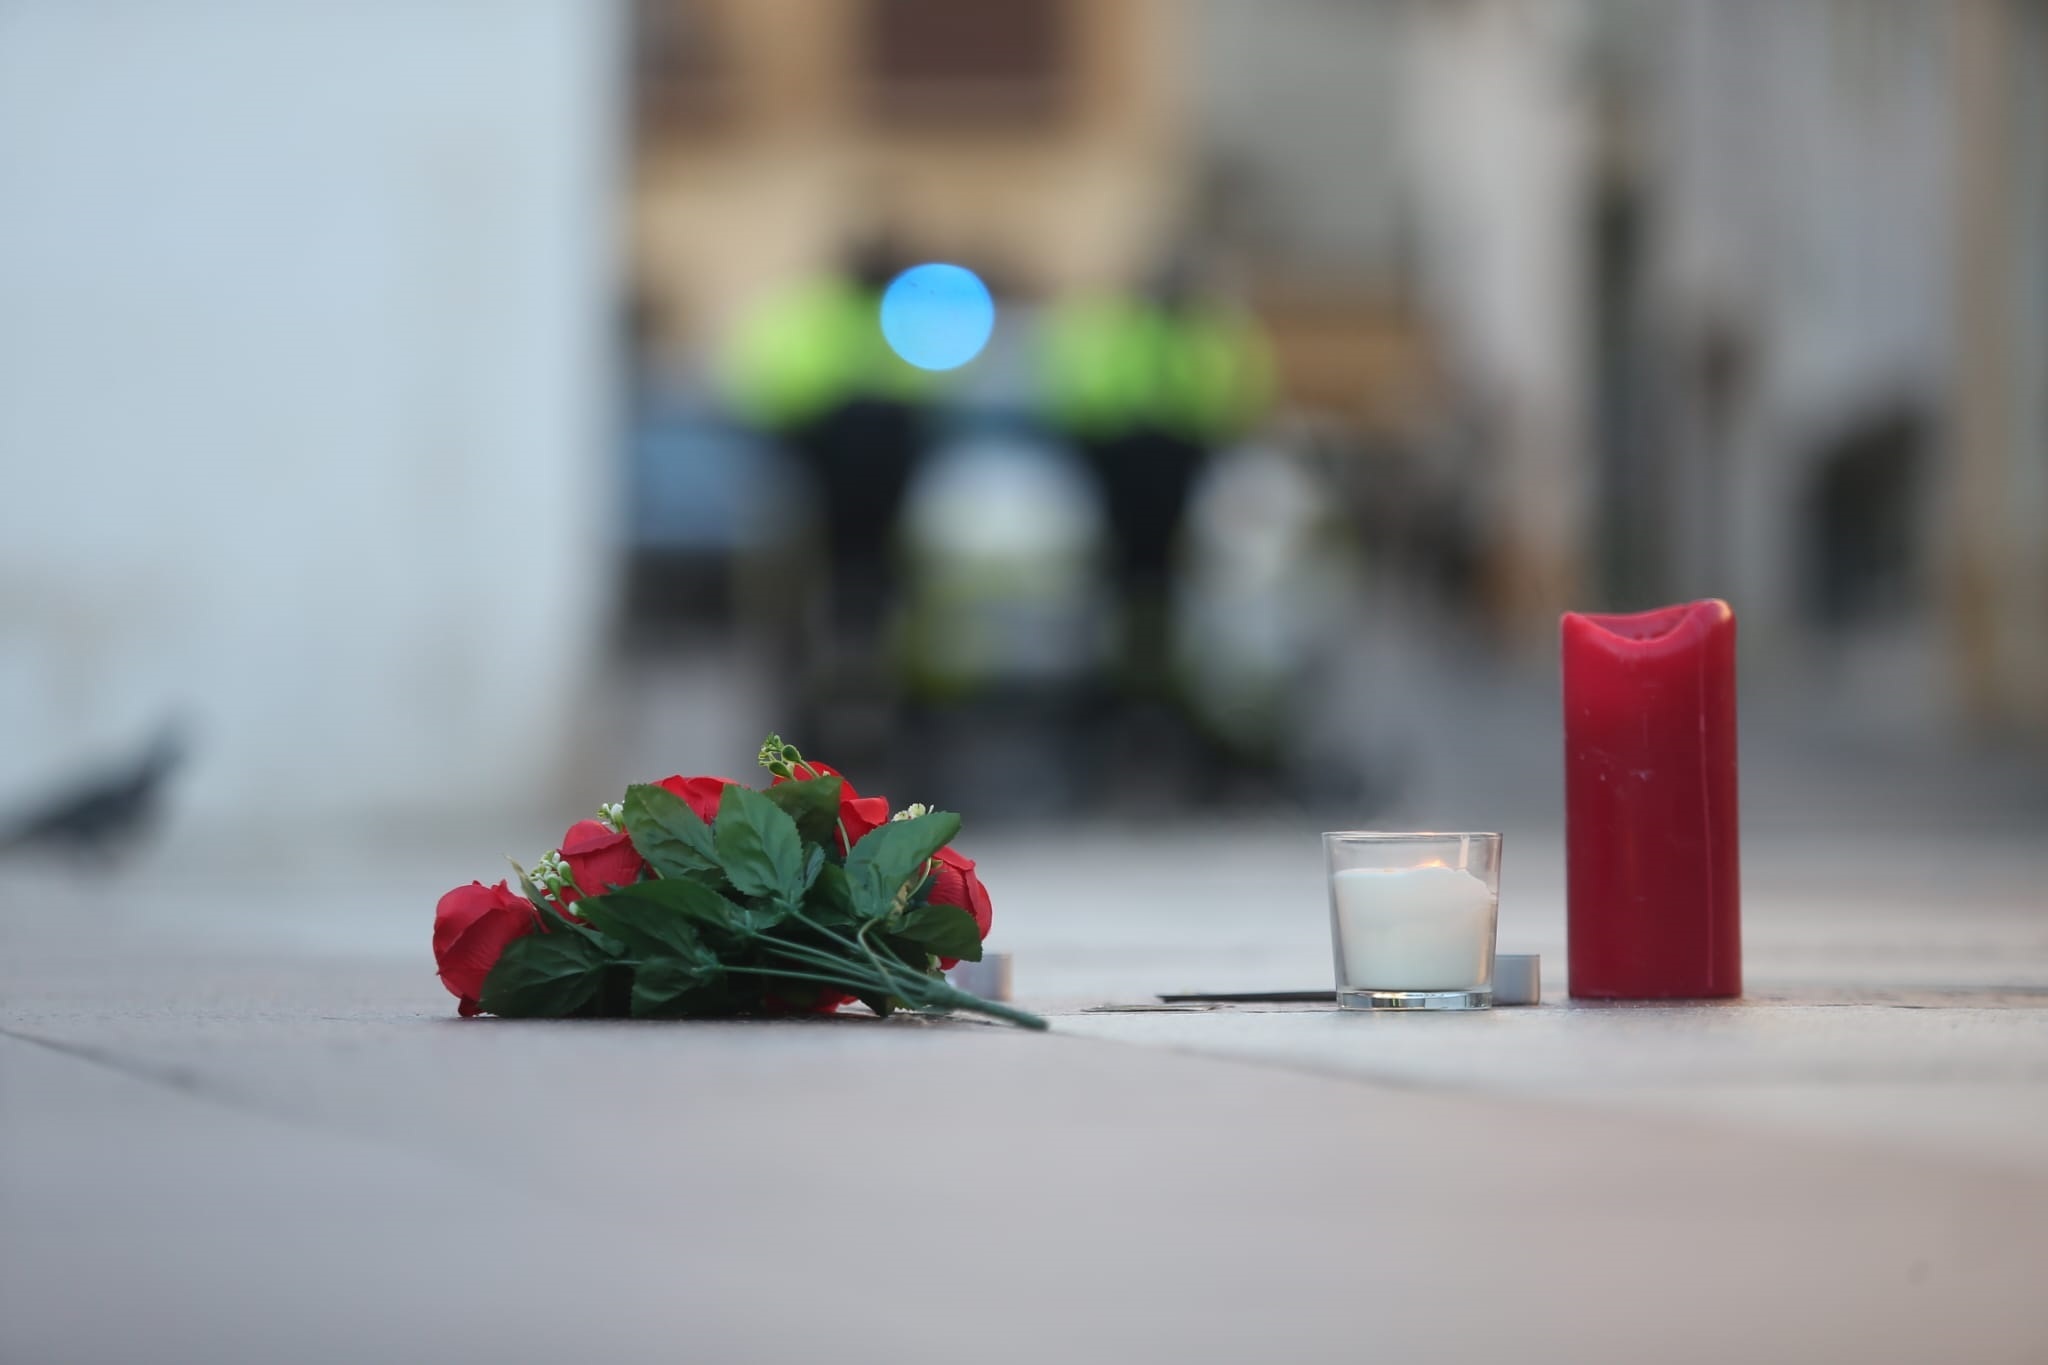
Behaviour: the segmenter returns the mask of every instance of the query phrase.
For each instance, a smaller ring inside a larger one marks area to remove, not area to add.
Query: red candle
[[[1734,614],[1725,602],[1709,600],[1632,615],[1564,614],[1561,625],[1565,731],[1569,990],[1576,999],[1651,999],[1733,997],[1741,994]]]

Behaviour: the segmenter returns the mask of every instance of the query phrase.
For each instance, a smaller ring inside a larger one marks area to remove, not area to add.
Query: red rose
[[[842,852],[850,851],[851,845],[869,832],[890,820],[890,811],[887,799],[883,797],[851,798],[842,797],[839,820],[844,833]]]
[[[584,896],[602,896],[614,886],[630,885],[638,880],[645,866],[626,833],[612,830],[599,820],[578,821],[564,834],[560,847],[561,858],[569,867],[577,887]]]
[[[992,905],[989,894],[976,873],[974,862],[961,856],[948,847],[940,850],[935,857],[940,865],[927,900],[934,904],[952,905],[966,910],[972,915],[981,938],[985,940],[992,922]],[[941,959],[941,966],[948,969],[954,965],[954,959]]]
[[[838,777],[841,781],[839,821],[843,834],[841,840],[842,852],[850,851],[851,845],[867,833],[889,820],[891,812],[886,797],[860,797],[853,785],[844,775],[828,765],[806,761],[804,774],[793,778],[777,778],[772,785],[779,785],[786,781],[803,781],[821,777]]]
[[[729,779],[711,776],[683,777],[679,775],[663,779],[656,785],[682,798],[697,815],[708,824],[715,821],[723,791],[727,786],[736,785]]]
[[[992,919],[992,904],[987,891],[976,873],[976,864],[948,847],[940,850],[935,856],[940,865],[928,898],[931,903],[953,905],[968,910],[973,917],[982,938],[986,938]]]
[[[437,904],[433,943],[440,978],[448,990],[458,997],[460,1013],[467,1017],[479,1012],[478,1001],[486,979],[507,945],[538,928],[538,914],[523,896],[508,889],[506,881],[489,888],[478,882],[449,891]]]

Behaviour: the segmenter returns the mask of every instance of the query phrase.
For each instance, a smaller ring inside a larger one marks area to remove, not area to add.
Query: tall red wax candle
[[[1565,737],[1569,990],[1575,998],[1629,1000],[1729,997],[1741,995],[1735,656],[1736,622],[1726,602],[1709,600],[1632,615],[1564,614],[1561,629]]]

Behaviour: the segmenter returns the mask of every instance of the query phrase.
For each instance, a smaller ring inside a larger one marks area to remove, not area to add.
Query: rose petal
[[[434,942],[438,971],[444,986],[460,1000],[477,1000],[485,981],[507,944],[534,931],[538,925],[537,912],[503,881],[490,888],[477,881],[449,892],[437,903]]]
[[[681,797],[699,817],[708,824],[715,820],[724,788],[736,784],[730,779],[713,776],[685,777],[678,775],[662,779],[657,785]]]
[[[940,865],[927,900],[934,904],[952,905],[967,910],[975,921],[980,937],[985,941],[992,923],[992,903],[988,893],[975,871],[975,864],[948,847],[939,851],[936,858]],[[948,969],[956,962],[952,959],[941,959],[941,967]]]
[[[613,830],[597,820],[583,820],[574,825],[565,833],[560,848],[563,859],[568,865],[578,889],[585,896],[601,896],[612,887],[630,885],[638,881],[645,866],[627,834]]]
[[[850,850],[851,844],[890,819],[889,803],[885,797],[876,797],[841,800],[839,820],[844,832],[843,851]]]
[[[941,865],[930,898],[935,903],[956,905],[968,910],[974,918],[984,940],[992,923],[992,901],[977,872],[975,863],[948,847],[940,850],[936,856]]]

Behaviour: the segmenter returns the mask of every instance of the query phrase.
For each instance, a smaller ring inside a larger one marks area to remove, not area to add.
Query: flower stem
[[[885,980],[894,977],[890,967],[868,941],[868,930],[875,926],[871,919],[854,932],[854,937],[849,937],[833,929],[828,929],[795,907],[791,907],[791,918],[804,927],[822,935],[859,954],[863,954]],[[920,980],[931,980],[921,972],[913,972],[908,964],[897,964],[897,969],[907,976],[914,976]]]
[[[871,983],[854,981],[851,973],[841,976],[804,972],[793,969],[754,967],[727,963],[721,969],[727,972],[817,982],[842,989],[869,990],[874,989]]]
[[[1047,1020],[1035,1014],[991,1001],[940,983],[939,988],[932,993],[933,1003],[946,1008],[976,1012],[1032,1030],[1045,1031],[1049,1026]]]
[[[864,969],[833,955],[764,936],[760,941],[771,950],[813,967],[820,967],[838,975],[822,976],[813,973],[733,966],[726,969],[760,975],[783,975],[851,988],[856,992],[880,988],[883,993],[895,995],[916,1010],[955,1009],[980,1013],[1030,1029],[1043,1030],[1049,1026],[1042,1017],[993,1002],[952,987],[948,982],[915,972],[905,964],[892,972],[878,956],[874,958],[878,973],[871,977]]]
[[[879,982],[889,993],[907,998],[926,991],[931,979],[911,971],[906,966],[894,973],[880,956],[870,952],[868,956],[873,967],[872,980]],[[811,965],[852,973],[866,971],[842,957],[778,940],[763,938],[762,942],[773,951]]]

